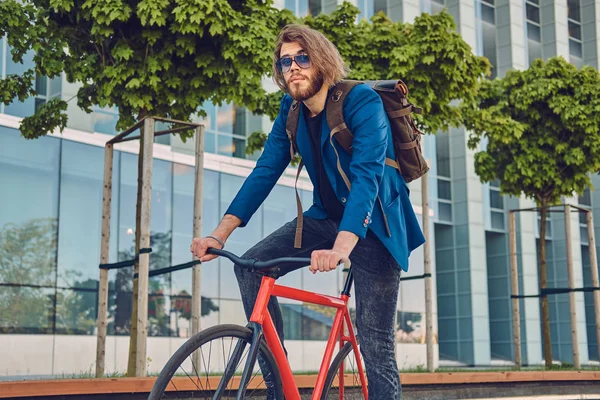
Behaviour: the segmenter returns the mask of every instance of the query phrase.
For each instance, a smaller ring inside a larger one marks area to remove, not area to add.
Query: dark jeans
[[[398,297],[400,270],[398,265],[389,252],[374,235],[370,234],[364,239],[360,239],[350,257],[354,278],[354,286],[356,302],[357,327],[361,351],[366,369],[370,400],[382,400],[401,399],[401,387],[394,349],[394,317]],[[250,249],[244,256],[262,261],[283,257],[310,257],[312,250],[331,249],[337,235],[338,225],[335,221],[304,218],[303,247],[299,249],[294,248],[294,240],[296,220],[289,222]],[[262,279],[260,275],[235,266],[235,271],[239,284],[246,316],[250,317]],[[284,337],[282,315],[277,299],[272,297],[269,304],[269,310],[282,342]],[[281,270],[280,277],[294,269]]]

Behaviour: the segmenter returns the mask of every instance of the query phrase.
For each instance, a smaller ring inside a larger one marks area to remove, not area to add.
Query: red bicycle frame
[[[263,276],[261,285],[250,320],[250,322],[262,325],[265,339],[268,346],[273,354],[281,375],[284,393],[286,400],[300,400],[301,398],[281,342],[267,307],[269,300],[273,296],[306,302],[334,308],[337,310],[318,375],[313,394],[311,400],[320,400],[329,366],[331,362],[336,343],[339,338],[339,346],[340,350],[347,341],[352,345],[357,362],[364,398],[367,399],[367,385],[362,365],[358,359],[359,351],[347,306],[349,296],[343,293],[339,298],[274,284],[276,279],[267,276]],[[343,398],[344,365],[342,361],[339,377],[340,399]]]

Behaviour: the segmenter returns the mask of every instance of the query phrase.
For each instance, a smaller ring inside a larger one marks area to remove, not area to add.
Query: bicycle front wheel
[[[162,370],[153,387],[147,400],[172,399],[212,399],[217,390],[220,394],[220,399],[227,400],[236,398],[241,378],[249,353],[252,341],[252,331],[248,328],[236,325],[219,325],[200,332],[192,337],[181,347],[177,350]],[[263,340],[258,355],[259,362],[256,362],[246,389],[245,399],[284,400],[280,376],[273,356]]]
[[[355,354],[354,350],[350,342],[346,342],[330,365],[325,382],[321,400],[364,400],[365,398],[358,368],[359,363],[363,366],[361,354]],[[344,371],[343,376],[339,375],[342,370]]]

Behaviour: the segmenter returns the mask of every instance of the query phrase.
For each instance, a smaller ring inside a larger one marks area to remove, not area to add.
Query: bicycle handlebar
[[[241,258],[230,252],[221,249],[209,248],[207,254],[222,256],[229,259],[235,264],[243,268],[246,268],[258,270],[269,269],[278,266],[282,264],[298,266],[302,267],[310,265],[312,259],[308,258],[302,258],[286,257],[278,258],[267,261],[259,261],[255,259],[249,259]]]

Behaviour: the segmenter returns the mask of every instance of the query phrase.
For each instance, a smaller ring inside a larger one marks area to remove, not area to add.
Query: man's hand
[[[312,252],[311,257],[311,265],[308,269],[314,274],[319,271],[324,272],[335,270],[340,263],[341,262],[349,266],[350,262],[349,257],[351,253],[358,241],[358,236],[351,232],[345,231],[339,231],[332,250],[317,250]]]
[[[341,252],[334,250],[314,250],[311,255],[311,264],[309,270],[314,274],[317,272],[327,272],[335,270],[340,263],[350,263],[347,255]]]
[[[208,248],[214,248],[221,249],[222,247],[220,243],[216,240],[208,237],[204,237],[202,238],[194,238],[190,247],[191,253],[203,262],[209,261],[216,258],[218,256],[210,254],[207,254]]]
[[[191,253],[203,262],[209,261],[216,258],[216,255],[206,254],[209,247],[210,248],[216,248],[221,249],[223,246],[219,241],[209,237],[205,237],[201,238],[194,238],[190,247]],[[226,214],[221,221],[218,226],[213,232],[212,235],[220,239],[224,244],[231,234],[242,222],[240,218],[230,214]]]

